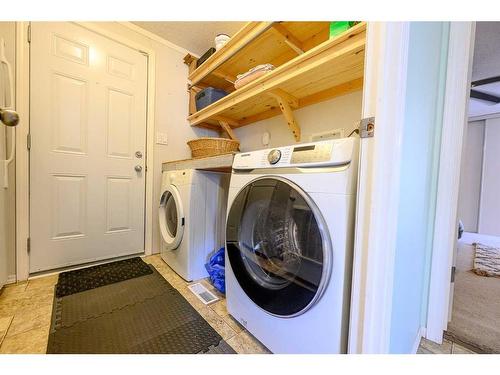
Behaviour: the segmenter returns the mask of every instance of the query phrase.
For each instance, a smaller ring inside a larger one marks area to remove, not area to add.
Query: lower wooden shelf
[[[162,172],[178,170],[192,169],[221,172],[231,173],[232,165],[235,153],[230,153],[226,154],[201,158],[180,160],[166,162],[162,164]]]

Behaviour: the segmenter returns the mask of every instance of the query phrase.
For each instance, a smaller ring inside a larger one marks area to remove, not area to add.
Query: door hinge
[[[29,236],[27,239],[27,252],[30,253],[31,249],[31,239]]]
[[[30,150],[31,148],[31,135],[32,134],[28,133],[27,138],[27,149]]]
[[[375,117],[369,117],[367,118],[361,119],[359,123],[359,134],[360,138],[369,138],[374,136],[375,121]]]
[[[29,24],[27,28],[27,39],[28,43],[31,43],[31,24]]]
[[[456,268],[457,267],[453,266],[451,268],[451,283],[455,282],[455,278]]]

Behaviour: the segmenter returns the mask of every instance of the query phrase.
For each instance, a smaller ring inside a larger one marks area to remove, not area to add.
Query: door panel
[[[144,252],[144,222],[145,172],[135,172],[136,164],[144,168],[145,158],[136,158],[136,150],[145,155],[146,124],[147,56],[74,23],[55,23],[32,23],[30,108],[32,145],[30,152],[30,223],[31,239],[30,272],[34,272],[140,252]]]
[[[59,73],[53,73],[51,85],[53,89],[51,93],[52,113],[52,123],[53,151],[71,153],[86,154],[87,148],[87,135],[88,131],[87,126],[87,111],[88,113],[87,101],[88,83],[85,81],[66,76]],[[66,125],[71,123],[71,126]]]

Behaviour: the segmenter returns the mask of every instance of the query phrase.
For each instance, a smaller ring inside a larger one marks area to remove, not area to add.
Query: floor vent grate
[[[188,286],[192,293],[194,293],[198,299],[199,299],[206,305],[210,304],[220,299],[216,296],[200,283],[196,283]]]

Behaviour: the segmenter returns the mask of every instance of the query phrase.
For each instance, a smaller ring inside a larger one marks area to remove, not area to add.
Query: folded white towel
[[[237,80],[240,80],[256,72],[261,71],[270,71],[274,69],[275,67],[271,64],[263,64],[256,66],[245,73],[237,75]]]

